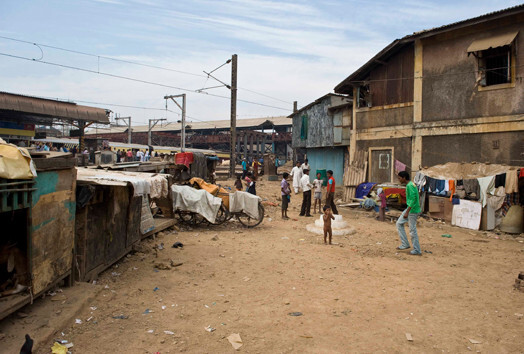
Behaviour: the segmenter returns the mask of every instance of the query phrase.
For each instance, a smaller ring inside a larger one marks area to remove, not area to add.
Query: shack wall
[[[293,116],[293,125],[292,138],[293,148],[301,148],[305,147],[309,148],[320,147],[329,147],[334,145],[333,124],[333,119],[331,115],[329,115],[328,110],[331,104],[331,97],[327,96],[320,102],[305,110],[298,113]],[[302,140],[301,136],[302,126],[303,121],[302,116],[307,117],[307,138]]]
[[[307,149],[307,153],[308,161],[311,167],[310,176],[310,180],[313,181],[316,177],[316,172],[318,169],[333,170],[333,175],[337,184],[342,184],[344,169],[344,153],[347,149],[344,147],[327,147],[325,148],[317,148]]]
[[[38,171],[38,175],[35,180],[35,186],[37,190],[33,192],[33,204],[31,216],[31,257],[33,281],[33,293],[38,294],[57,281],[70,274],[72,266],[74,242],[76,197],[75,193],[76,185],[76,169],[70,167],[69,169],[57,170]]]

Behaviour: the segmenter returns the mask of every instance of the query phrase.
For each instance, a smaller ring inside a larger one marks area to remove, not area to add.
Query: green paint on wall
[[[74,201],[67,200],[63,202],[65,207],[69,212],[69,219],[67,220],[71,221],[75,219],[76,211],[76,202]]]
[[[42,227],[46,225],[55,220],[55,218],[50,218],[52,219],[49,219],[37,225],[32,226],[32,231],[34,232],[38,230]]]
[[[59,177],[58,172],[54,171],[49,171],[45,172],[38,172],[38,175],[35,180],[36,182],[34,187],[38,189],[33,192],[33,206],[37,203],[42,195],[49,194],[55,192]]]

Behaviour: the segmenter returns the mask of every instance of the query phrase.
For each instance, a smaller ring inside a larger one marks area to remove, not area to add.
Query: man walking
[[[301,166],[302,171],[307,170],[305,169],[310,170],[311,170],[310,167],[309,162],[308,164],[308,159],[305,159],[304,163]]]
[[[406,194],[407,208],[401,215],[396,224],[399,235],[402,244],[396,249],[402,250],[409,249],[410,245],[405,231],[404,224],[409,223],[409,229],[413,246],[413,250],[409,253],[412,255],[421,255],[421,251],[417,232],[416,223],[418,217],[421,211],[419,200],[418,188],[411,182],[409,173],[405,171],[401,171],[398,175],[399,182],[406,185]]]
[[[300,182],[303,175],[303,172],[300,166],[301,166],[300,162],[298,161],[297,160],[296,165],[296,166],[292,169],[290,174],[293,178],[293,183],[292,183],[295,194],[298,194],[300,186]]]
[[[326,195],[327,193],[326,200],[326,205],[330,206],[331,209],[333,214],[338,214],[338,211],[334,202],[335,194],[335,180],[333,176],[333,171],[328,169],[327,173],[328,181]]]
[[[303,193],[303,200],[300,213],[299,216],[304,216],[309,217],[313,216],[310,214],[311,202],[311,190],[313,186],[310,182],[309,175],[309,170],[305,169],[303,171],[304,175],[302,177],[300,181],[300,185],[302,189]]]
[[[242,179],[246,179],[244,178],[246,177],[248,170],[246,158],[243,158],[242,163]]]

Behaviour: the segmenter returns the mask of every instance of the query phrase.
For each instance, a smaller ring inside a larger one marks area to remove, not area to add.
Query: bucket
[[[322,174],[321,175],[321,180],[323,180],[323,186],[327,186],[327,180],[328,182],[327,174],[327,170],[325,169],[317,169],[315,175],[315,180],[318,173]]]

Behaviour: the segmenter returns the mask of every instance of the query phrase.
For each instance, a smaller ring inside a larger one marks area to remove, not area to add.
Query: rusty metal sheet
[[[485,50],[492,48],[496,48],[504,46],[509,45],[513,42],[519,31],[516,31],[486,38],[473,41],[470,45],[467,50],[468,53],[480,51]]]
[[[57,118],[86,121],[92,121],[100,123],[109,123],[109,119],[106,110],[100,108],[78,105],[74,103],[20,95],[3,92],[0,92],[0,110],[9,110]]]

